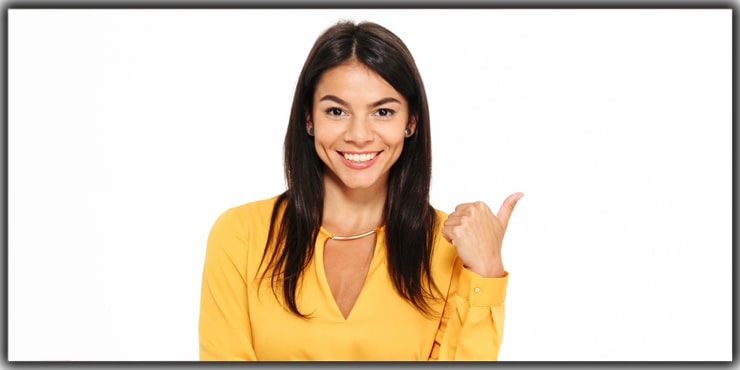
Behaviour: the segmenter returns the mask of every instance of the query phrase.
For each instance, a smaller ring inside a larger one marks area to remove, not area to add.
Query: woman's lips
[[[352,169],[357,169],[357,170],[369,168],[371,166],[376,162],[378,157],[381,155],[382,151],[372,152],[338,152],[344,164],[348,167]]]

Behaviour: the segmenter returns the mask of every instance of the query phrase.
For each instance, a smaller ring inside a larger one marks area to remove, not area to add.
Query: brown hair
[[[272,213],[270,230],[261,264],[268,260],[262,279],[269,270],[274,290],[276,281],[281,281],[284,300],[290,311],[305,318],[296,305],[296,291],[301,275],[313,256],[315,243],[322,222],[324,190],[323,183],[324,165],[316,153],[312,137],[306,134],[306,118],[311,114],[315,89],[322,74],[327,70],[353,58],[373,70],[405,97],[409,105],[410,118],[416,121],[415,135],[405,139],[402,153],[390,170],[384,212],[389,273],[397,292],[425,314],[431,312],[427,299],[438,290],[431,277],[431,258],[437,227],[435,211],[429,203],[431,176],[431,142],[428,105],[423,83],[412,56],[405,44],[393,33],[380,25],[369,22],[357,23],[341,22],[326,30],[316,41],[305,62],[297,83],[284,144],[284,166],[287,189],[278,199]]]

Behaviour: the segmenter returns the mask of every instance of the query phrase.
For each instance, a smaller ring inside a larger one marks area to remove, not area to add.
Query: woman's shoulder
[[[448,218],[448,214],[445,212],[433,207],[433,209],[436,215],[437,221],[438,223],[442,222],[442,223]]]
[[[434,208],[436,224],[437,237],[435,238],[435,242],[438,246],[437,251],[441,250],[440,249],[449,251],[450,250],[454,250],[454,247],[441,235],[441,231],[444,225],[444,224],[448,217],[447,213],[438,209]]]
[[[433,208],[435,213],[435,221],[437,232],[440,236],[441,238],[441,231],[443,227],[445,222],[448,218],[448,214],[447,213],[436,208]]]
[[[258,219],[267,218],[269,222],[274,206],[280,195],[277,195],[272,197],[260,200],[248,202],[231,208],[226,212],[231,212],[240,219],[250,220],[248,219]]]
[[[265,199],[253,201],[229,208],[222,213],[215,222],[214,229],[219,229],[224,226],[229,229],[237,228],[247,232],[258,232],[262,231],[266,232],[269,228],[271,218],[274,206],[280,195]]]
[[[272,209],[278,197],[273,197],[266,199],[242,204],[228,209],[221,213],[212,226],[208,235],[206,251],[206,269],[217,279],[223,278],[232,279],[231,283],[245,282],[253,277],[251,263],[258,263],[268,235]],[[227,278],[229,271],[233,272]]]
[[[456,249],[442,234],[442,229],[448,217],[448,213],[435,208],[436,224],[436,233],[434,241],[434,245],[432,259],[432,264],[433,278],[439,287],[449,287],[450,281],[453,275],[457,258],[457,253]]]

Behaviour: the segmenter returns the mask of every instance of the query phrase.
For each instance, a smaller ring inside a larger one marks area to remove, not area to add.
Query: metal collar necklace
[[[377,229],[374,229],[367,232],[361,234],[348,236],[330,236],[330,239],[341,241],[353,240],[365,237],[376,233]]]

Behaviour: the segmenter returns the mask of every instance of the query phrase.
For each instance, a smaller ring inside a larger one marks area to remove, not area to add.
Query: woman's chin
[[[367,178],[347,177],[345,178],[340,178],[339,180],[338,186],[346,191],[373,191],[384,190],[386,182],[382,179],[378,178]]]
[[[342,187],[347,190],[352,191],[377,191],[380,187],[377,182],[344,182]]]

